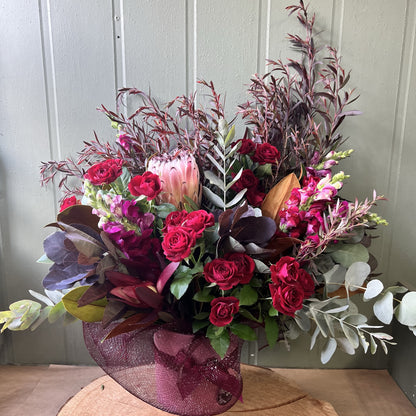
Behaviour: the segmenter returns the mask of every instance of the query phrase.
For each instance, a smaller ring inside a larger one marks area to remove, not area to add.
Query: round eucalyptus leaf
[[[416,292],[407,292],[403,297],[400,304],[396,310],[396,316],[399,322],[404,325],[409,326],[416,326]]]
[[[391,292],[387,292],[385,295],[374,304],[373,308],[375,316],[384,324],[390,324],[392,320],[393,316],[393,295]]]
[[[379,295],[382,291],[384,287],[382,282],[379,279],[375,279],[368,282],[365,292],[363,296],[364,301],[367,301]]]
[[[338,264],[336,264],[327,272],[322,275],[324,276],[326,283],[326,289],[328,293],[338,290],[344,282],[346,273],[346,268]]]
[[[354,291],[361,287],[371,271],[370,267],[367,263],[359,261],[360,262],[354,262],[348,269],[345,276],[345,281],[347,286],[350,291]]]

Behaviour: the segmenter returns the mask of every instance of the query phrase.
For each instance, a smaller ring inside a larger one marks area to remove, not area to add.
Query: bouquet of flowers
[[[394,316],[416,334],[416,293],[399,286],[385,287],[374,271],[377,262],[369,252],[372,229],[388,223],[372,211],[382,197],[376,194],[362,202],[345,200],[341,195],[343,184],[350,176],[337,169],[339,161],[351,155],[352,150],[340,150],[344,140],[339,128],[346,118],[360,113],[347,108],[358,98],[347,87],[350,76],[343,68],[334,48],[318,49],[313,42],[313,20],[301,0],[299,4],[287,8],[295,13],[305,32],[305,36],[289,35],[289,40],[300,55],[300,60],[269,61],[270,71],[264,75],[254,75],[248,88],[248,101],[239,106],[235,119],[226,122],[223,101],[211,82],[200,82],[209,91],[211,106],[206,110],[196,107],[195,95],[178,97],[162,108],[152,97],[137,89],[123,89],[119,92],[117,113],[101,106],[101,110],[111,121],[117,137],[114,143],[103,143],[98,138],[85,144],[77,159],[43,163],[40,173],[45,184],[61,174],[60,185],[65,194],[56,222],[48,225],[58,229],[44,241],[45,255],[39,260],[53,264],[43,282],[45,295],[30,291],[38,301],[24,300],[12,304],[9,311],[0,312],[3,329],[20,330],[37,327],[43,320],[55,321],[62,315],[101,325],[104,343],[134,331],[165,327],[182,334],[199,334],[206,338],[219,357],[224,358],[234,339],[255,340],[259,328],[264,329],[269,347],[285,339],[294,328],[311,333],[311,349],[319,337],[326,340],[320,357],[325,364],[338,347],[351,355],[359,347],[374,354],[379,345],[386,351],[393,338],[370,323],[353,302],[352,295],[360,294],[365,301],[374,301],[374,314],[383,324],[389,324]],[[141,100],[138,109],[128,116],[119,111],[126,99]],[[246,123],[244,136],[235,137],[238,117]]]

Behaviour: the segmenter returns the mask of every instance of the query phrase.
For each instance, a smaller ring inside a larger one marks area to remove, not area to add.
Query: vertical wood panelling
[[[2,199],[0,212],[4,250],[2,260],[2,267],[6,280],[2,282],[2,288],[5,292],[7,302],[28,297],[27,289],[40,290],[42,273],[46,270],[42,266],[36,267],[35,262],[42,252],[42,239],[50,233],[42,228],[55,214],[53,192],[40,190],[38,170],[39,162],[42,158],[49,158],[48,114],[46,103],[39,10],[37,2],[15,1],[13,2],[2,2],[0,14],[0,36],[2,40],[0,47],[0,66],[1,70],[0,87],[1,92],[0,107],[0,178]],[[13,362],[27,362],[64,361],[64,349],[62,337],[63,329],[45,328],[40,329],[39,333],[7,334],[13,341],[11,351],[7,359]]]
[[[248,0],[232,0],[225,2],[221,0],[212,1],[197,1],[197,31],[196,38],[197,42],[196,51],[197,70],[196,75],[198,79],[203,79],[207,81],[213,81],[218,92],[226,97],[227,118],[233,114],[237,106],[247,99],[243,87],[248,84],[251,75],[257,71],[257,50],[258,44],[257,40],[258,32],[259,8],[258,1]],[[202,94],[208,93],[205,89],[199,89]]]
[[[124,22],[126,65],[126,86],[138,88],[148,93],[149,87],[153,96],[164,103],[186,92],[187,77],[186,56],[187,34],[186,18],[187,14],[186,1],[152,0],[136,1],[138,0],[124,0]]]
[[[114,109],[115,88],[129,85],[150,92],[162,103],[195,89],[197,79],[212,80],[220,93],[225,94],[227,115],[231,119],[237,104],[246,100],[245,88],[253,73],[265,73],[265,59],[284,59],[296,56],[286,39],[287,33],[303,33],[294,16],[288,19],[285,7],[297,1],[257,0],[89,0],[38,0],[5,0],[0,5],[0,208],[2,243],[0,271],[1,303],[25,297],[29,287],[38,290],[47,267],[33,264],[42,252],[42,239],[51,232],[41,228],[54,219],[58,195],[52,191],[40,189],[38,181],[38,161],[75,154],[84,139],[92,138],[93,129],[105,140],[115,136],[106,119],[94,109],[102,103]],[[356,149],[354,157],[339,166],[353,177],[346,187],[348,195],[368,196],[375,187],[379,193],[389,194],[391,202],[380,204],[380,212],[391,220],[392,226],[374,246],[375,253],[382,258],[380,268],[391,282],[404,278],[414,281],[415,260],[412,247],[416,234],[411,227],[415,195],[413,182],[415,145],[415,66],[414,47],[415,25],[415,0],[311,0],[310,11],[316,13],[319,43],[330,43],[342,52],[344,67],[352,69],[350,87],[356,87],[361,97],[353,106],[364,114],[345,121],[344,133],[351,138],[345,146]],[[88,362],[79,327],[66,328],[44,325],[34,333],[14,334],[9,360],[16,362]],[[259,365],[319,366],[318,352],[304,353],[309,340],[306,335],[300,342],[293,344],[291,353],[286,353],[283,344],[272,351],[263,350],[259,356]],[[386,363],[380,358],[348,357],[341,353],[330,364],[334,366],[382,366]]]

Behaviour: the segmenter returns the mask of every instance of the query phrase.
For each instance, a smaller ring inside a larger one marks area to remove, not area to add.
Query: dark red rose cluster
[[[247,189],[246,196],[248,201],[250,205],[257,207],[261,205],[265,197],[265,193],[260,191],[258,187],[259,185],[259,181],[257,177],[256,177],[251,169],[243,170],[241,177],[239,179],[232,187],[233,191],[239,192],[243,189]]]
[[[204,278],[210,283],[214,283],[222,290],[229,290],[239,284],[248,284],[252,278],[255,266],[254,259],[243,253],[229,253],[223,258],[217,258],[208,263],[204,267]]]
[[[84,178],[90,181],[94,185],[96,186],[113,183],[122,173],[122,167],[123,161],[120,159],[111,159],[95,164],[88,169],[84,176]]]
[[[282,313],[293,317],[296,311],[302,309],[304,299],[309,298],[314,292],[315,285],[313,279],[305,270],[301,268],[299,264],[293,257],[285,256],[280,259],[276,264],[271,266],[271,276],[272,282],[269,286],[272,298],[274,308]]]
[[[133,196],[139,196],[143,195],[147,197],[147,200],[153,200],[161,191],[161,182],[159,176],[149,171],[145,171],[143,175],[138,175],[132,178],[128,184],[128,188],[130,192]]]
[[[188,257],[191,253],[192,249],[195,245],[197,239],[202,237],[203,233],[207,227],[212,227],[215,223],[213,214],[200,209],[189,213],[184,210],[182,211],[174,211],[167,216],[163,230],[163,239],[162,246],[165,256],[170,260],[176,262],[180,261]]]
[[[222,297],[216,298],[211,301],[211,309],[209,317],[210,322],[214,325],[220,327],[225,326],[232,322],[234,315],[238,312],[239,308],[239,302],[237,298],[231,296],[229,297]]]
[[[249,155],[253,161],[263,165],[270,163],[271,164],[277,164],[281,156],[279,151],[272,145],[268,143],[264,143],[258,144],[249,139],[241,139],[236,143],[241,143],[240,147],[238,152],[243,155]]]

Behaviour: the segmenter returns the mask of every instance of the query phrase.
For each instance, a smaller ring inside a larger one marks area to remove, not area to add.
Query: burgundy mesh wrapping
[[[161,326],[126,333],[101,342],[110,329],[103,330],[100,323],[83,323],[85,344],[91,356],[104,371],[129,392],[151,405],[167,412],[186,416],[205,416],[219,414],[228,410],[240,398],[242,390],[242,380],[240,372],[240,363],[241,341],[232,334],[230,346],[223,360],[213,350],[207,338],[203,337],[173,332]]]

